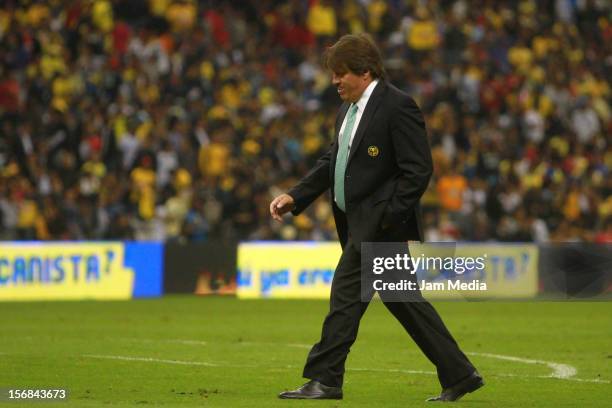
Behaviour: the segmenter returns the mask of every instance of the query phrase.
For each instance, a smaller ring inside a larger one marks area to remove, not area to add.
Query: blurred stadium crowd
[[[267,209],[271,198],[297,181],[329,146],[339,99],[321,62],[322,51],[343,33],[369,31],[381,46],[391,82],[412,94],[425,113],[436,172],[422,201],[428,240],[575,241],[612,241],[612,116],[611,108],[612,28],[608,1],[566,0],[521,1],[299,0],[286,1],[86,0],[3,0],[0,17],[0,239],[160,239],[164,240],[249,239],[335,239],[334,224],[325,196],[300,217],[287,217],[284,225],[272,222]]]

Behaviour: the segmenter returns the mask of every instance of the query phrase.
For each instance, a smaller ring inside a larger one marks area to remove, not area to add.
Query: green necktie
[[[337,206],[343,211],[346,211],[345,206],[345,202],[344,179],[347,162],[349,154],[349,143],[355,121],[358,108],[356,104],[351,104],[348,113],[346,125],[343,133],[341,136],[339,143],[339,150],[335,166],[334,185],[334,194]]]

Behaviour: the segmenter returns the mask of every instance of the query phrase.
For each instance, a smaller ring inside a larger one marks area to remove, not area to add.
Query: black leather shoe
[[[343,399],[342,388],[338,387],[333,387],[327,386],[315,380],[311,380],[296,390],[281,392],[278,397],[282,399]]]
[[[451,387],[443,389],[439,396],[427,399],[427,401],[440,401],[444,402],[457,401],[466,394],[473,392],[485,385],[483,379],[476,370],[472,374]]]

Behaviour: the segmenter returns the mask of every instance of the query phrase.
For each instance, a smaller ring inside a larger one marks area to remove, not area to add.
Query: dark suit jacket
[[[349,230],[356,249],[360,252],[361,242],[423,240],[419,200],[426,189],[432,173],[432,158],[422,114],[413,99],[407,94],[385,81],[379,81],[372,93],[361,118],[352,143],[345,174],[345,192],[346,212],[344,216],[333,200],[334,171],[338,148],[338,133],[349,107],[349,102],[342,105],[336,119],[334,140],[329,151],[320,158],[313,169],[295,186],[287,193],[295,199],[295,208],[292,213],[297,216],[322,193],[331,188],[333,210],[338,234],[343,248],[347,242]]]

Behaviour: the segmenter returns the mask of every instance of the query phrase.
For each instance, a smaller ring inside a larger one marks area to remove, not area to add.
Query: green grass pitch
[[[247,301],[230,298],[183,296],[167,296],[162,298],[111,302],[63,302],[1,303],[0,358],[0,387],[29,388],[67,388],[70,392],[68,401],[57,403],[0,402],[0,406],[91,407],[103,406],[318,407],[406,407],[433,406],[423,400],[438,393],[439,387],[433,368],[409,337],[380,302],[373,302],[363,319],[358,339],[348,358],[343,401],[290,401],[276,399],[277,392],[302,385],[301,370],[310,344],[317,340],[328,303],[322,301],[270,300]],[[485,378],[486,386],[455,404],[461,406],[486,407],[600,407],[608,404],[612,395],[612,302],[436,302],[435,306],[459,342]],[[553,372],[572,376],[568,379],[550,378]]]

